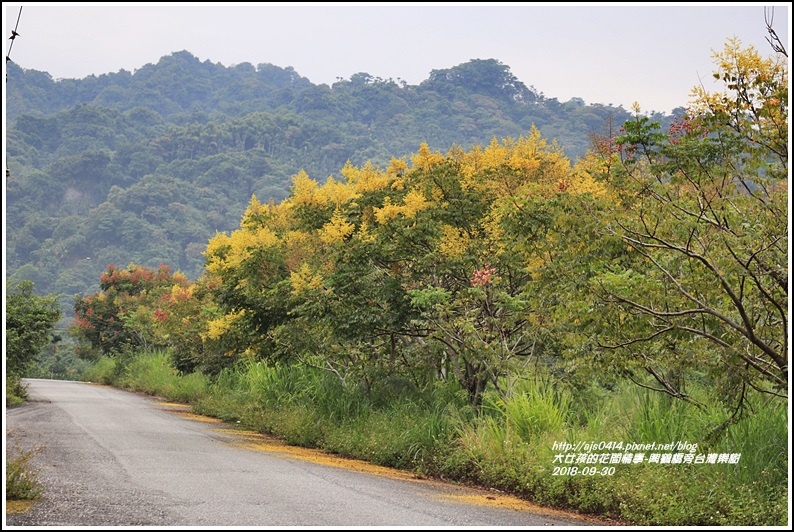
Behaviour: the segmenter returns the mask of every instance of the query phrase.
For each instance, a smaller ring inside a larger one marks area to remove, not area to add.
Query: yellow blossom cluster
[[[246,249],[256,249],[278,247],[280,243],[278,236],[268,227],[257,227],[255,230],[247,232],[249,235],[234,235],[232,236],[243,238],[246,240],[244,245]]]
[[[340,173],[347,179],[347,183],[351,186],[354,192],[358,195],[383,189],[391,185],[395,178],[388,173],[384,173],[374,166],[371,162],[368,162],[361,168],[354,167],[349,161],[342,169]]]
[[[603,197],[606,193],[606,187],[601,183],[597,181],[588,173],[574,173],[567,192],[575,194],[590,194],[594,197]]]
[[[176,284],[171,287],[170,302],[175,303],[184,302],[192,298],[194,291],[195,285],[183,286]]]
[[[293,179],[292,193],[290,197],[290,203],[295,206],[317,206],[325,204],[318,192],[318,184],[315,180],[311,179],[305,171],[301,170]]]
[[[323,287],[323,279],[321,275],[314,273],[310,267],[305,262],[298,269],[290,273],[290,281],[292,288],[292,293],[297,295],[306,290],[317,290]]]
[[[419,189],[414,188],[404,197],[404,204],[401,212],[409,219],[413,219],[418,212],[426,208],[429,204],[423,193]]]
[[[390,165],[387,169],[388,175],[398,177],[404,176],[408,169],[408,165],[404,159],[399,159],[392,157]]]
[[[391,203],[391,198],[387,196],[384,199],[384,203],[383,207],[377,208],[374,209],[374,217],[377,222],[382,225],[386,224],[397,217],[401,211],[401,207]]]
[[[280,246],[280,242],[276,234],[270,229],[266,227],[257,227],[252,230],[241,229],[234,231],[229,235],[219,232],[210,240],[204,254],[207,258],[206,268],[209,273],[219,275],[224,271],[236,268],[244,261],[250,257],[252,252],[258,249]]]
[[[359,195],[355,187],[347,183],[334,180],[331,175],[322,187],[317,190],[317,196],[324,205],[331,204],[337,209],[352,200],[358,197]]]
[[[371,242],[375,241],[376,237],[371,230],[370,223],[365,219],[361,224],[357,233],[356,236],[357,239],[362,242]]]
[[[207,326],[207,332],[201,335],[202,339],[207,340],[207,339],[216,340],[220,338],[228,331],[229,331],[233,323],[238,320],[244,315],[244,310],[236,311],[224,315],[216,319],[208,321]]]
[[[355,226],[351,223],[348,222],[338,209],[336,209],[330,221],[324,225],[320,232],[320,239],[325,243],[330,245],[342,241],[355,230]]]
[[[386,224],[401,214],[407,219],[414,219],[417,213],[429,206],[431,202],[429,202],[422,191],[417,188],[414,188],[406,194],[403,201],[403,205],[394,204],[388,196],[384,198],[384,203],[383,207],[375,208],[373,212],[375,220],[380,224]]]
[[[476,147],[461,156],[461,185],[464,190],[493,194],[496,199],[516,195],[531,195],[540,193],[545,196],[551,195],[551,188],[570,172],[570,162],[556,143],[549,144],[541,135],[538,129],[533,127],[528,136],[522,136],[517,139],[507,138],[498,141],[495,137],[485,149]]]
[[[257,196],[253,195],[242,218],[241,226],[245,228],[251,228],[260,223],[260,220],[263,215],[267,213],[267,206],[262,204],[256,197]]]
[[[204,254],[206,258],[206,268],[210,273],[219,274],[228,267],[229,264],[226,258],[226,252],[230,244],[230,238],[226,233],[216,232],[216,235],[210,239]]]
[[[424,172],[428,172],[436,166],[443,164],[445,159],[441,153],[431,153],[427,143],[421,143],[418,153],[411,157],[413,168]]]
[[[469,237],[461,229],[445,224],[442,227],[442,235],[437,243],[439,252],[446,257],[455,258],[461,257],[466,251],[469,245],[470,241]]]

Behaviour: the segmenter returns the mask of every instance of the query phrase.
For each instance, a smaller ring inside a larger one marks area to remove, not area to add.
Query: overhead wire
[[[22,7],[21,5],[20,7],[17,20],[14,28],[11,32],[11,37],[8,37],[11,41],[6,57],[6,61],[10,61],[11,50],[15,41],[16,37],[20,35],[17,31],[21,17]]]
[[[21,5],[20,7],[16,24],[9,39],[11,40],[8,51],[6,55],[6,62],[11,61],[10,57],[12,48],[15,41],[16,37],[20,35],[17,31],[21,17],[22,7]],[[5,175],[7,180],[10,176],[10,170],[6,163]],[[7,71],[5,74],[5,81],[7,84]],[[5,204],[4,206],[3,206],[5,211]]]

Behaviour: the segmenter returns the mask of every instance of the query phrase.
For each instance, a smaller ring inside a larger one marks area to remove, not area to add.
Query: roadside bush
[[[7,450],[6,463],[6,500],[34,500],[40,497],[43,492],[43,486],[38,478],[38,472],[30,466],[29,462],[37,451],[24,451],[17,448],[16,455],[9,458]]]

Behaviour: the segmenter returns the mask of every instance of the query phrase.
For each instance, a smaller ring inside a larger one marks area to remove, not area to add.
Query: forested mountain
[[[292,177],[302,170],[321,182],[331,175],[337,176],[347,162],[360,166],[369,161],[380,168],[417,150],[421,143],[445,153],[452,146],[487,145],[492,139],[524,136],[534,125],[548,140],[556,140],[573,161],[588,150],[590,134],[612,123],[617,127],[631,116],[624,108],[586,104],[578,97],[564,103],[546,96],[512,76],[509,67],[493,59],[479,59],[431,73],[428,79],[416,86],[359,73],[331,85],[314,85],[290,67],[245,63],[229,67],[201,60],[182,50],[132,73],[125,71],[82,79],[53,80],[48,73],[24,69],[9,61],[7,68],[6,264],[9,277],[34,281],[37,292],[59,294],[64,313],[71,314],[74,295],[96,290],[97,279],[110,262],[123,267],[130,263],[156,267],[162,262],[194,279],[202,272],[207,241],[216,233],[235,230],[252,195],[263,201],[284,199],[289,193]],[[673,117],[659,115],[652,118],[668,124]]]

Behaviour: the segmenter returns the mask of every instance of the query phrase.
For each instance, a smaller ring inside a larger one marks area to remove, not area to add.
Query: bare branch
[[[772,358],[777,361],[781,358],[775,350],[765,342],[756,336],[752,327],[752,323],[742,302],[716,267],[704,256],[692,250],[683,248],[651,234],[641,235],[635,232],[626,230],[640,237],[648,238],[660,244],[651,244],[642,240],[626,236],[622,237],[631,243],[635,244],[635,248],[652,262],[678,289],[680,293],[700,307],[699,311],[713,315],[727,325],[739,332]],[[637,249],[642,247],[653,247],[677,251],[700,262],[713,274],[741,317],[744,327],[735,322],[727,316],[710,307],[689,293],[678,280],[647,252]],[[656,315],[667,315],[627,300],[625,302],[639,309],[646,309]],[[682,312],[687,314],[698,313],[697,309]]]
[[[681,392],[674,387],[651,366],[646,366],[644,369],[656,379],[661,384],[663,388],[655,388],[640,382],[633,377],[630,373],[626,374],[627,378],[640,387],[654,391],[664,393],[673,397],[684,401],[691,404],[700,410],[705,412],[704,405],[693,399],[687,394]]]
[[[648,341],[658,336],[676,328],[675,326],[670,326],[660,330],[649,336],[642,338],[633,339],[625,342],[613,345],[608,345],[602,344],[598,342],[598,346],[605,349],[617,349],[626,347],[636,343]]]
[[[787,57],[789,57],[781,41],[772,26],[774,19],[774,7],[768,8],[772,11],[767,11],[768,7],[764,6],[764,15],[766,27],[769,35],[766,39],[772,48],[776,53],[780,53]]]

